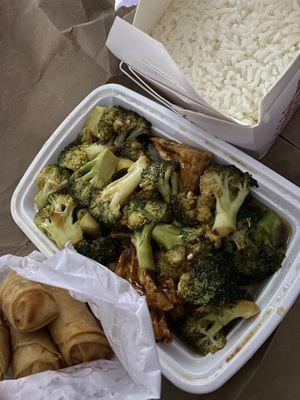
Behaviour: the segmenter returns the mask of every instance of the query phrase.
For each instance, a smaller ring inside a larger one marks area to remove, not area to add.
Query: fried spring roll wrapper
[[[0,319],[0,380],[5,379],[7,370],[8,370],[11,355],[10,346],[10,339],[9,330],[7,326],[3,324]]]
[[[51,288],[51,292],[55,299],[58,307],[59,312],[58,316],[48,327],[52,337],[64,358],[65,362],[69,366],[98,359],[108,358],[112,355],[112,351],[103,332],[98,325],[94,317],[84,303],[77,301],[71,297],[67,291],[56,288]]]
[[[17,273],[13,272],[7,276],[0,286],[0,302],[3,313],[10,325],[17,329],[28,332],[37,330],[50,323],[57,315],[57,308],[53,297],[49,292],[46,286],[36,282],[30,281],[20,276]]]
[[[16,379],[30,375],[48,370],[59,370],[62,366],[62,358],[51,338],[48,332],[45,328],[35,332],[23,332],[11,327],[10,331],[11,335],[12,351],[12,365],[14,378]]]

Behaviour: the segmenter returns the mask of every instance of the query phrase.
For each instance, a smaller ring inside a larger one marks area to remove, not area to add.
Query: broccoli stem
[[[132,241],[136,248],[139,267],[148,270],[156,271],[153,255],[151,243],[151,234],[153,229],[155,225],[155,222],[145,225],[142,230],[135,231],[132,237]]]
[[[221,308],[216,312],[211,312],[203,317],[214,324],[209,328],[207,332],[208,336],[212,339],[221,329],[235,319],[239,318],[243,318],[247,319],[259,313],[259,307],[253,302],[245,300],[240,300],[235,304],[231,306],[225,306]]]
[[[128,170],[127,174],[121,178],[113,182],[108,186],[106,186],[104,200],[107,196],[107,200],[111,198],[111,209],[117,208],[118,210],[123,204],[129,196],[136,188],[139,184],[141,180],[141,174],[143,170],[148,164],[148,160],[146,156],[141,156]]]
[[[228,185],[224,185],[226,188],[220,198],[217,198],[216,207],[216,214],[214,224],[212,228],[214,232],[221,236],[226,236],[235,231],[236,229],[236,221],[238,212],[249,192],[249,190],[242,184],[238,193],[234,199],[231,198],[229,189]]]
[[[225,211],[218,211],[218,207],[216,207],[216,215],[213,227],[213,232],[215,232],[221,236],[226,236],[235,231],[236,227],[236,215],[229,213]]]
[[[168,224],[159,224],[153,229],[152,234],[152,238],[162,247],[168,250],[178,245],[182,245],[183,241],[180,228],[175,226],[176,225]]]
[[[79,169],[79,171],[85,173],[80,179],[82,179],[86,181],[90,181],[93,186],[100,189],[108,182],[109,182],[116,169],[118,162],[118,158],[108,149],[106,149],[98,155],[95,159],[87,163]]]
[[[98,158],[97,157],[83,165],[78,171],[79,171],[79,173],[83,175],[91,171],[91,170],[95,165],[97,162]]]
[[[107,109],[106,107],[96,106],[94,108],[89,114],[85,123],[84,128],[85,128],[94,133],[96,133],[97,125],[102,118],[104,114]]]

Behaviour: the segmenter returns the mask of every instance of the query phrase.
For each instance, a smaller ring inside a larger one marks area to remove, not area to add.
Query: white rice
[[[259,104],[261,99],[281,76],[289,64],[293,61],[300,49],[300,0],[173,0],[157,25],[153,28],[152,37],[162,42],[194,88],[208,103],[227,115],[249,125],[257,124],[259,117]]]

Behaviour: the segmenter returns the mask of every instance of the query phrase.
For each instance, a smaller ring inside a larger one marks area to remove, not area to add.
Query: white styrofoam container
[[[244,171],[248,171],[258,180],[259,188],[254,190],[254,194],[261,202],[274,209],[287,221],[291,228],[291,235],[288,246],[287,255],[282,268],[270,278],[256,300],[262,312],[258,316],[250,320],[238,323],[229,334],[226,347],[215,354],[203,357],[196,354],[175,338],[171,344],[157,346],[163,374],[178,387],[191,393],[207,393],[215,390],[225,383],[257,350],[280,322],[299,294],[300,284],[300,256],[299,252],[300,234],[300,189],[282,177],[232,146],[208,134],[204,134],[199,128],[162,106],[119,85],[110,84],[96,89],[87,96],[61,124],[46,142],[22,178],[13,195],[11,203],[11,212],[15,221],[37,248],[47,256],[57,251],[55,244],[35,226],[33,219],[36,209],[33,199],[36,192],[36,177],[45,165],[56,161],[58,154],[65,146],[76,138],[82,127],[87,115],[95,105],[99,104],[108,106],[117,105],[136,111],[152,122],[155,135],[174,139],[212,152],[218,162],[233,164]]]
[[[171,107],[179,112],[204,130],[241,148],[257,157],[261,157],[267,152],[279,133],[287,123],[298,106],[300,99],[300,54],[298,54],[282,75],[261,100],[259,107],[259,122],[253,126],[249,126],[220,112],[205,101],[193,87],[163,44],[150,36],[152,29],[164,13],[171,0],[140,0],[136,11],[134,20],[132,25],[120,18],[116,18],[109,34],[106,45],[114,55],[131,67],[150,84],[153,90],[160,93],[164,97],[165,103],[172,102]]]

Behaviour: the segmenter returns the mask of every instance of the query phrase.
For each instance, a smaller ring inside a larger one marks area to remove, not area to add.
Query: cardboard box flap
[[[286,69],[279,80],[275,83],[265,96],[262,99],[260,105],[260,114],[259,121],[262,121],[265,115],[278,97],[284,90],[289,83],[297,73],[300,69],[300,52]]]
[[[226,119],[234,122],[234,120],[215,109],[204,100],[191,86],[175,62],[162,44],[140,30],[121,19],[117,17],[112,27],[108,37],[106,45],[112,52],[117,57],[133,67],[139,72],[178,92],[178,91],[188,98],[209,110],[216,117],[222,119]]]
[[[133,67],[129,66],[123,62],[121,62],[120,68],[123,72],[127,74],[127,72],[123,69],[123,65],[127,66],[130,72],[134,77],[139,80],[143,87],[151,90],[153,95],[157,98],[159,97],[164,104],[169,103],[167,99],[163,97],[152,88],[149,84],[154,86],[168,97],[168,99],[182,107],[197,112],[210,116],[217,118],[213,112],[209,109],[197,103],[186,97],[177,91],[173,90],[162,84],[154,79],[152,79],[147,76],[136,71]],[[226,120],[232,123],[236,123],[229,118],[223,118],[220,120]],[[148,85],[147,80],[149,83]]]
[[[161,17],[165,11],[172,0],[153,0],[149,1],[140,1],[137,7],[133,23],[134,26],[139,29],[145,33],[149,34],[153,26]]]

